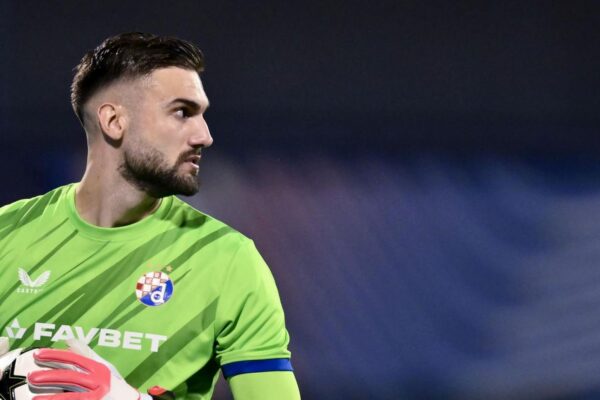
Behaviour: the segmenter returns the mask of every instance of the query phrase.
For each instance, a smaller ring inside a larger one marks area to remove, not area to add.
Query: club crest
[[[167,302],[173,296],[174,287],[173,282],[167,274],[162,272],[148,272],[138,279],[136,286],[136,296],[140,302],[148,306],[158,306]]]

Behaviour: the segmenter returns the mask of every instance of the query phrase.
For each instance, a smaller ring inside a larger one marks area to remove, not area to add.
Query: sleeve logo
[[[174,287],[173,282],[167,274],[162,272],[148,272],[138,279],[136,286],[136,296],[140,302],[148,306],[158,306],[167,302],[173,296]]]

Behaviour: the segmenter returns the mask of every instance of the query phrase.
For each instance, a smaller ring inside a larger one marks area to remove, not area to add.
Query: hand
[[[66,341],[70,350],[39,349],[34,355],[34,359],[39,366],[50,368],[49,370],[31,372],[27,377],[29,385],[34,391],[42,393],[46,390],[62,389],[69,393],[36,396],[33,400],[153,400],[149,395],[140,393],[137,389],[130,386],[121,376],[113,365],[103,359],[84,343],[77,340]]]
[[[9,351],[8,339],[4,337],[0,337],[0,399],[31,399],[35,395],[30,392],[25,376],[34,371],[42,370],[35,362],[33,357],[34,349],[30,348],[19,348]],[[62,390],[54,390],[50,389],[47,393],[55,393],[62,392]]]

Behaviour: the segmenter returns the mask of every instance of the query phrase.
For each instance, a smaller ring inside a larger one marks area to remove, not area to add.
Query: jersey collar
[[[69,186],[66,193],[67,201],[67,211],[70,221],[79,232],[85,236],[100,240],[134,240],[146,237],[150,234],[155,233],[157,228],[161,225],[161,221],[164,221],[170,209],[173,202],[173,196],[169,196],[161,199],[161,204],[153,213],[139,221],[132,224],[120,227],[111,228],[101,227],[91,224],[81,218],[77,211],[75,204],[75,194],[78,182]]]

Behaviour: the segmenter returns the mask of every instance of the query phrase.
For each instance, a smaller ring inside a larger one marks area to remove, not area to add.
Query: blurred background
[[[216,143],[203,156],[203,189],[187,201],[253,238],[275,274],[286,313],[296,374],[304,399],[600,399],[600,119],[600,1],[310,1],[306,2],[250,1],[0,1],[0,205],[80,179],[85,161],[85,137],[70,109],[69,92],[72,70],[83,54],[108,36],[130,30],[180,36],[197,44],[205,52],[207,67],[203,79],[212,106],[206,116]],[[215,399],[231,398],[226,385],[220,384]]]

